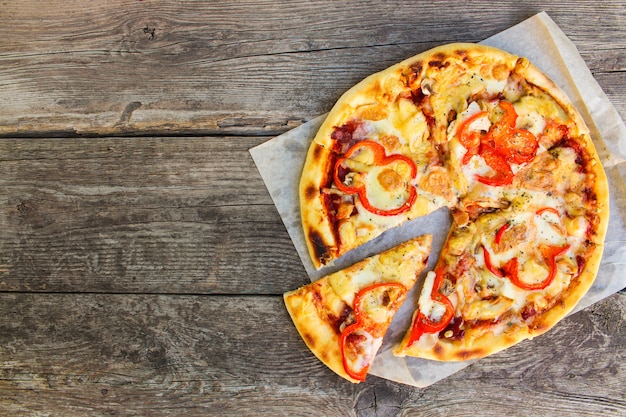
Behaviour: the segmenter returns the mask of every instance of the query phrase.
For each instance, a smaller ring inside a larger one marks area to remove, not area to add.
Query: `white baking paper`
[[[602,262],[594,285],[578,305],[576,312],[626,287],[626,275],[622,273],[626,263],[626,128],[621,118],[593,77],[574,45],[550,18],[547,14],[542,12],[523,22],[482,42],[527,58],[541,69],[566,92],[588,125],[609,180],[611,213]],[[313,281],[333,271],[349,265],[365,257],[393,246],[415,236],[430,233],[434,238],[433,249],[427,270],[432,268],[447,234],[451,220],[447,210],[443,209],[428,217],[426,221],[417,219],[399,228],[387,232],[373,242],[343,257],[328,267],[316,271],[309,257],[301,225],[298,192],[300,175],[310,143],[326,115],[323,115],[250,150],[252,156],[301,259],[309,278]],[[392,346],[399,341],[410,324],[411,315],[415,308],[419,284],[409,294],[407,300],[398,313],[370,370],[370,374],[417,387],[428,386],[462,369],[475,361],[449,363],[412,358],[397,358],[392,353]]]

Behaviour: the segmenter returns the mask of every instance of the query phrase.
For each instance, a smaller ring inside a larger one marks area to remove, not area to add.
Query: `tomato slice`
[[[511,184],[514,176],[510,166],[511,163],[520,164],[531,162],[535,156],[538,148],[537,138],[529,131],[516,128],[517,114],[512,104],[503,100],[497,103],[502,113],[500,117],[491,127],[489,131],[482,139],[478,152],[484,159],[486,164],[494,170],[496,174],[490,177],[477,176],[477,180],[488,185],[498,186]],[[464,156],[463,161],[469,161],[469,153]]]
[[[514,176],[510,166],[505,157],[500,154],[496,149],[487,144],[482,144],[480,154],[484,159],[486,164],[495,171],[495,175],[488,177],[480,175],[476,176],[478,181],[485,184],[495,186],[507,185],[512,183]]]
[[[536,154],[538,147],[538,142],[535,136],[529,131],[521,129],[514,129],[507,132],[506,136],[502,136],[495,141],[495,148],[500,154],[504,156],[507,161],[512,163],[519,164],[526,163],[532,161]]]

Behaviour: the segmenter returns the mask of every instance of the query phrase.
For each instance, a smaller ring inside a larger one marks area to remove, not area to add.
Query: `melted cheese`
[[[371,257],[341,271],[328,275],[328,282],[337,295],[347,304],[352,306],[356,294],[361,290],[376,283],[387,282],[396,282],[401,284],[406,288],[412,288],[417,278],[417,273],[422,269],[429,250],[421,245],[420,241],[411,241]]]
[[[428,126],[425,117],[419,108],[409,99],[398,99],[396,111],[390,115],[390,122],[394,129],[402,140],[413,148],[420,143],[427,139],[429,134]]]
[[[409,196],[409,192],[408,187],[412,186],[403,180],[408,177],[408,173],[402,172],[407,170],[407,164],[397,163],[395,167],[385,166],[375,166],[369,169],[368,174],[365,179],[365,185],[367,193],[367,198],[371,206],[383,210],[389,210],[397,208],[403,205],[407,200]],[[380,183],[381,176],[385,175],[385,170],[392,170],[397,174],[391,174],[397,176],[398,185],[390,186]]]
[[[501,295],[509,299],[513,300],[511,308],[515,311],[520,311],[527,303],[528,291],[522,289],[514,285],[511,281],[507,279],[503,279],[501,288],[500,286]]]
[[[537,232],[537,238],[536,243],[543,243],[552,246],[563,246],[567,243],[565,234],[566,232],[561,224],[560,218],[555,213],[547,212],[541,215],[534,215],[533,219]]]
[[[426,119],[422,112],[411,100],[400,98],[390,108],[387,117],[372,121],[368,121],[367,123],[371,131],[371,139],[379,140],[386,136],[394,136],[398,138],[401,145],[408,145],[411,150],[414,150],[429,137],[430,133]]]
[[[569,120],[569,116],[564,111],[553,99],[545,95],[541,95],[537,96],[533,95],[527,95],[520,98],[514,105],[515,109],[519,116],[517,117],[531,115],[538,120],[545,120],[547,118],[555,119],[561,123],[565,123]],[[518,119],[517,127],[525,127],[520,125],[523,122]]]
[[[357,373],[367,367],[369,367],[382,344],[383,337],[374,337],[368,332],[360,328],[357,335],[362,336],[358,339],[358,344],[356,347],[358,354],[351,358],[349,354],[346,359],[352,369]]]
[[[518,115],[516,126],[518,128],[527,130],[534,134],[537,138],[545,129],[547,123],[545,117],[533,108],[523,107],[519,105],[514,105],[515,108]]]
[[[355,295],[361,289],[380,281],[381,277],[379,272],[375,270],[372,262],[364,264],[363,268],[355,269],[353,268],[346,271],[346,274],[337,273],[329,275],[329,283],[334,290],[344,302],[345,302],[352,307]]]
[[[366,228],[378,227],[380,232],[397,226],[404,221],[404,216],[400,215],[396,216],[389,216],[379,215],[369,212],[361,203],[357,198],[355,204],[358,211],[358,215],[353,217],[353,219],[358,230],[361,224]]]

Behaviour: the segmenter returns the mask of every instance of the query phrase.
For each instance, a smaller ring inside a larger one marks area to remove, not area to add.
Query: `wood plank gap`
[[[105,291],[100,292],[96,291],[55,291],[45,290],[41,291],[27,290],[28,291],[20,290],[16,291],[6,290],[1,290],[0,295],[21,295],[52,296],[59,295],[92,296],[134,296],[141,297],[145,296],[152,297],[152,296],[159,297],[208,297],[227,298],[231,297],[242,298],[269,298],[282,297],[283,293],[227,293],[223,292],[217,293],[203,293],[191,292],[187,293],[181,292],[137,292]]]

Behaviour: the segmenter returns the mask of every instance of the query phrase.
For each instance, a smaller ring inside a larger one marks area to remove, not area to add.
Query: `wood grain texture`
[[[0,139],[0,247],[0,291],[190,293],[253,294],[279,294],[300,286],[308,278],[248,151],[269,138],[244,138],[187,137],[177,138]]]
[[[626,290],[614,295],[562,321],[547,334],[483,360],[428,388],[418,389],[374,377],[357,386],[342,380],[313,357],[295,331],[279,295],[307,283],[306,273],[247,150],[328,110],[343,92],[363,77],[433,46],[454,41],[477,42],[545,10],[573,42],[623,119],[626,115],[626,36],[626,1],[606,1],[482,1],[324,1],[28,0],[0,2],[0,307],[0,416],[343,416],[374,417],[419,416],[626,416],[626,372],[624,352],[626,341]]]
[[[130,135],[139,132],[145,134],[278,134],[329,110],[341,93],[368,74],[436,45],[456,41],[477,42],[545,10],[574,42],[622,116],[626,116],[626,89],[624,81],[626,41],[622,29],[626,14],[626,1],[581,2],[525,2],[522,8],[517,1],[499,1],[495,13],[493,2],[450,2],[440,1],[418,2],[394,1],[390,2],[232,1],[193,2],[164,0],[91,2],[87,0],[6,2],[0,10],[0,132],[4,135]]]
[[[301,416],[447,416],[565,416],[620,416],[626,413],[626,388],[622,385],[626,374],[623,346],[626,341],[626,294],[617,294],[562,322],[548,334],[488,358],[426,389],[417,389],[370,376],[366,384],[354,385],[336,376],[312,356],[294,330],[280,296],[186,296],[39,294],[0,294],[0,414],[16,416],[62,415],[67,416],[214,416]]]

